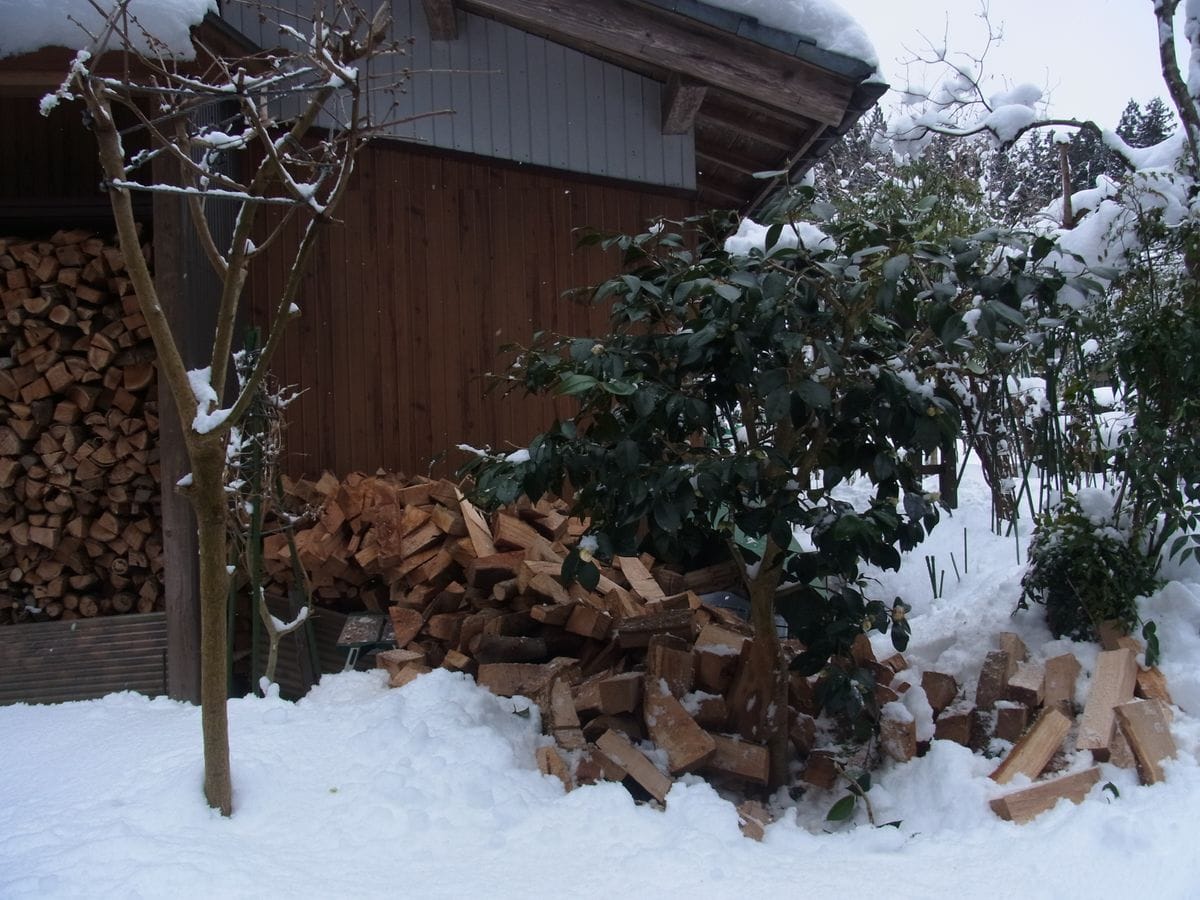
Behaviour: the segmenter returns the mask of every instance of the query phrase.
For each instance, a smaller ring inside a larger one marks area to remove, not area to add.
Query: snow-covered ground
[[[1065,803],[1023,827],[1000,821],[986,803],[1002,791],[986,777],[996,763],[948,742],[935,742],[926,757],[880,769],[870,794],[879,821],[902,820],[899,828],[873,828],[861,822],[828,827],[821,819],[839,793],[813,791],[769,828],[762,844],[741,837],[734,807],[697,778],[685,778],[672,789],[665,812],[636,804],[620,784],[603,784],[567,792],[534,768],[538,713],[521,700],[495,699],[462,676],[438,670],[394,691],[376,671],[328,676],[310,696],[295,704],[273,698],[230,701],[236,813],[224,820],[201,800],[200,721],[196,707],[124,693],[85,703],[0,709],[0,898],[129,897],[588,897],[642,895],[687,898],[788,895],[906,897],[1200,897],[1200,856],[1194,851],[1194,821],[1200,806],[1200,570],[1175,568],[1173,581],[1146,605],[1162,636],[1164,671],[1179,707],[1172,728],[1181,751],[1164,784],[1141,788],[1132,772],[1105,765],[1100,783],[1080,807]],[[997,631],[1015,630],[1039,656],[1071,649],[1085,665],[1078,689],[1084,691],[1096,648],[1052,642],[1036,610],[1011,616],[1020,585],[1015,541],[990,535],[986,491],[970,471],[961,509],[907,560],[904,571],[881,577],[881,597],[902,596],[914,604],[911,663],[955,674],[971,686]],[[945,572],[945,598],[933,601],[923,560],[929,554]],[[962,571],[963,526],[968,527],[968,571],[957,580],[949,554]]]

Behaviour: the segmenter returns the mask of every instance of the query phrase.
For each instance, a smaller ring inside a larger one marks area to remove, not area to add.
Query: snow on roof
[[[101,28],[104,17],[89,0],[0,0],[0,58],[32,52],[44,47],[62,47],[77,49],[88,45]],[[165,46],[165,52],[175,57],[188,59],[194,56],[189,30],[201,21],[206,13],[218,11],[215,0],[129,0],[130,35],[141,49],[151,49],[143,36],[148,33]],[[116,0],[97,0],[96,5],[108,12],[114,7]]]
[[[813,41],[821,49],[860,60],[879,71],[879,58],[863,27],[833,0],[702,0],[708,5],[725,9],[755,18],[762,25],[791,33]]]

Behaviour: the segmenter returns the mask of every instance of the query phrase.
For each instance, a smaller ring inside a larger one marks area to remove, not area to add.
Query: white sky
[[[1151,0],[989,0],[992,27],[1003,25],[1004,40],[990,51],[984,70],[1015,83],[1032,82],[1049,94],[1053,115],[1096,119],[1103,125],[1114,127],[1127,101],[1132,98],[1144,104],[1157,95],[1168,100],[1159,72],[1156,29]],[[928,50],[922,34],[936,42],[977,55],[984,45],[987,32],[979,17],[980,0],[839,0],[842,7],[860,22],[876,46],[884,75],[894,87],[921,80],[916,66],[906,78],[904,68],[897,60],[911,57],[910,50]]]

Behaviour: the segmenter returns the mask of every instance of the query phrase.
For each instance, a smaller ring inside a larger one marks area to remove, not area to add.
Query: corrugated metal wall
[[[662,135],[660,83],[495,21],[459,11],[460,37],[452,42],[431,41],[424,13],[417,0],[395,0],[393,35],[399,39],[413,38],[408,57],[400,63],[413,71],[403,93],[379,93],[374,111],[393,119],[442,110],[454,112],[391,127],[391,133],[400,138],[489,157],[664,186],[694,189],[696,172],[693,135]],[[235,27],[261,46],[276,46],[281,42],[274,25],[261,23],[255,7],[228,3],[222,15]],[[373,71],[383,84],[395,80],[399,74]],[[281,0],[270,7],[295,8],[298,0]]]
[[[306,389],[289,413],[287,468],[294,474],[385,469],[424,474],[433,458],[448,452],[451,464],[464,459],[452,449],[459,443],[521,446],[552,421],[556,410],[547,402],[488,394],[485,373],[501,368],[500,345],[528,341],[539,328],[569,334],[603,333],[607,314],[562,298],[562,291],[599,282],[619,270],[619,257],[596,248],[576,249],[575,227],[639,230],[654,216],[682,217],[695,211],[692,200],[677,194],[418,149],[396,142],[380,142],[360,156],[356,179],[337,215],[346,222],[327,231],[302,293],[300,321],[293,323],[272,368],[280,381]],[[273,268],[258,271],[248,290],[260,305],[283,283],[282,262],[275,258]]]

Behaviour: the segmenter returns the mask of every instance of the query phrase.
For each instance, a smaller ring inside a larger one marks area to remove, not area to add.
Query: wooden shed
[[[496,350],[505,343],[526,341],[538,329],[581,334],[603,325],[603,316],[561,299],[563,291],[595,283],[614,271],[614,258],[575,249],[576,227],[636,230],[658,215],[674,219],[707,208],[753,209],[778,182],[754,176],[763,171],[801,173],[873,103],[884,89],[867,63],[822,50],[807,40],[696,0],[403,0],[393,5],[396,33],[413,35],[408,86],[399,115],[446,111],[396,128],[361,158],[359,180],[340,213],[346,224],[324,249],[307,284],[300,318],[275,366],[280,381],[306,391],[291,412],[287,466],[294,473],[394,470],[424,473],[434,460],[460,461],[455,445],[521,446],[551,419],[546,404],[486,395],[486,374],[501,365]],[[231,7],[225,17],[254,44],[273,46],[273,28],[242,7]],[[264,272],[254,285],[265,293],[274,273]]]
[[[305,391],[289,412],[286,467],[293,475],[383,469],[416,473],[453,468],[456,444],[520,446],[555,413],[547,404],[488,394],[486,374],[502,365],[500,345],[528,340],[536,329],[579,334],[602,327],[603,314],[561,299],[564,291],[597,282],[615,271],[616,260],[575,246],[575,228],[640,229],[655,217],[678,218],[714,206],[752,212],[778,182],[755,173],[801,174],[873,104],[885,89],[868,62],[830,52],[803,34],[784,32],[701,0],[394,0],[394,37],[412,39],[402,111],[440,113],[394,128],[362,153],[355,182],[305,282],[299,318],[276,359],[276,377]],[[0,234],[42,239],[63,228],[111,229],[88,134],[70,109],[39,117],[35,99],[60,82],[69,53],[49,49],[0,61],[0,106],[9,134],[0,145]],[[198,697],[198,618],[195,593],[194,528],[186,501],[167,491],[161,496],[164,573],[168,687],[173,697]],[[179,200],[160,196],[142,207],[161,285],[189,339],[185,362],[203,365],[208,274]],[[274,46],[279,34],[253,4],[227,3],[204,23],[208,39],[248,48]],[[169,402],[155,409],[154,475],[171,485],[187,471],[178,425]],[[268,259],[251,283],[252,305],[266,302],[282,266]],[[263,8],[285,19],[310,6],[305,0],[280,0]]]

